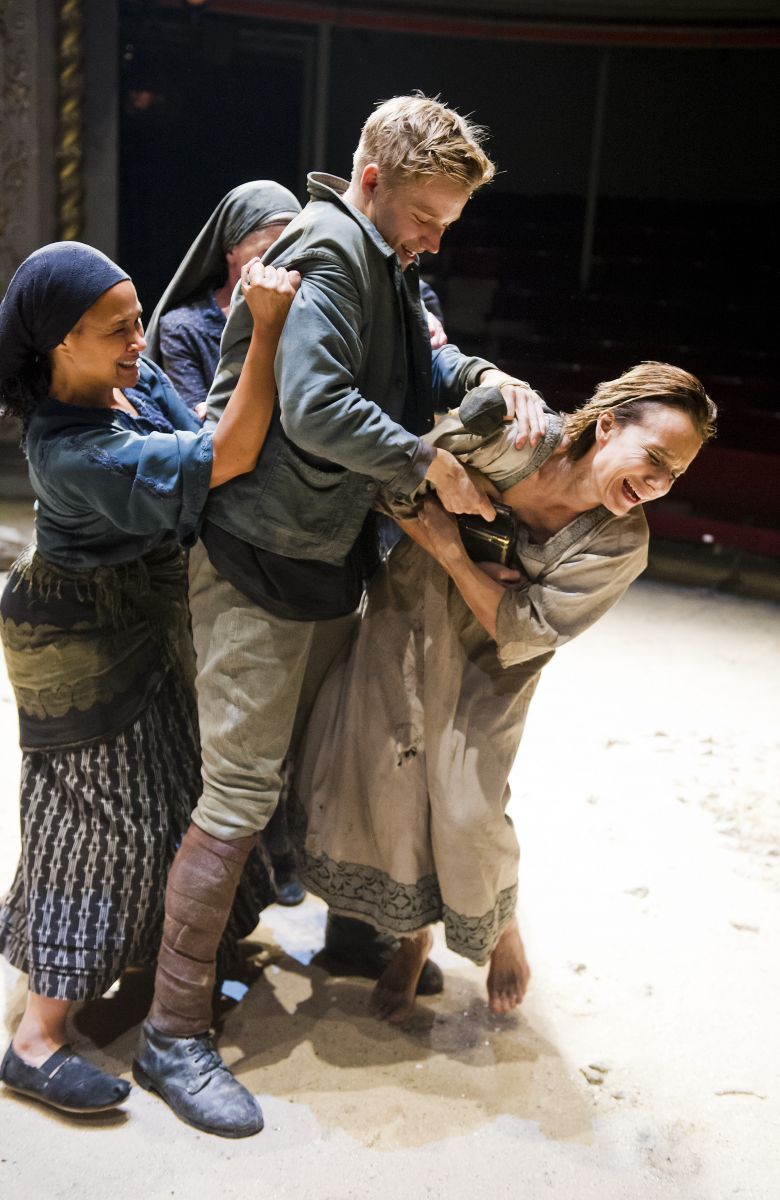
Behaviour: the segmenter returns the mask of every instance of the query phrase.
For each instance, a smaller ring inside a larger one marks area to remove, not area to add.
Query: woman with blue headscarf
[[[19,712],[22,770],[21,793],[22,855],[18,871],[0,911],[0,952],[30,977],[26,1012],[0,1066],[0,1077],[7,1086],[69,1112],[99,1111],[122,1102],[130,1084],[105,1074],[73,1053],[66,1043],[65,1022],[71,1003],[103,994],[129,964],[154,959],[161,934],[166,871],[201,788],[183,545],[195,540],[209,489],[253,467],[270,423],[274,399],[273,356],[299,278],[253,259],[242,271],[242,287],[255,319],[252,353],[222,420],[205,432],[159,368],[140,357],[146,346],[137,296],[128,275],[97,250],[72,241],[43,247],[20,265],[0,306],[0,403],[5,414],[19,416],[36,504],[36,544],[15,562],[0,602],[0,631]]]

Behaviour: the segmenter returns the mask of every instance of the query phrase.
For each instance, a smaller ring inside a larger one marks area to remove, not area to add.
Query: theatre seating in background
[[[661,359],[691,370],[700,377],[720,408],[718,441],[705,448],[669,498],[647,507],[653,535],[668,540],[717,546],[780,559],[780,369],[776,318],[778,244],[780,237],[777,206],[708,207],[647,201],[603,201],[599,207],[590,280],[584,295],[579,289],[583,202],[559,197],[526,198],[486,193],[472,201],[461,222],[448,233],[441,255],[430,261],[432,282],[442,297],[448,334],[464,350],[485,354],[511,372],[530,380],[553,406],[567,411],[588,397],[598,381],[613,377],[643,359]]]

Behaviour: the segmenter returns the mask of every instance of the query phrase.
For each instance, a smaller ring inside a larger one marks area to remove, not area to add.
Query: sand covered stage
[[[368,1195],[385,1200],[582,1200],[775,1200],[780,1193],[780,847],[780,610],[769,603],[641,581],[601,624],[562,651],[543,675],[513,776],[512,814],[523,845],[520,919],[535,976],[518,1017],[492,1018],[484,1002],[484,972],[436,947],[448,975],[444,996],[424,1001],[401,1031],[379,1024],[367,1015],[368,981],[330,976],[313,956],[321,943],[324,909],[311,898],[298,910],[269,909],[252,940],[263,974],[225,1018],[220,1047],[242,1081],[262,1098],[267,1127],[259,1137],[234,1143],[183,1126],[162,1103],[135,1087],[122,1115],[76,1122],[22,1101],[0,1087],[0,1193],[10,1200],[257,1196],[267,1200],[347,1200]],[[120,993],[84,1008],[76,1017],[75,1043],[101,1066],[127,1077],[148,979],[130,975]],[[3,799],[0,805],[0,890],[10,881],[18,848],[16,715],[4,675],[0,711]],[[22,992],[21,977],[2,962],[6,1028],[12,1028]]]

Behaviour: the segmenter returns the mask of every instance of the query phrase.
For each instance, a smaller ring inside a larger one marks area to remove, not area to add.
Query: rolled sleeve
[[[648,538],[646,520],[640,510],[628,516],[611,520],[587,547],[555,565],[534,582],[507,589],[498,605],[496,642],[501,666],[517,665],[557,648],[576,637],[606,613],[621,597],[646,566]]]
[[[185,545],[193,542],[197,536],[210,486],[212,462],[212,438],[208,432],[180,431],[143,436],[116,430],[105,430],[70,436],[53,446],[48,457],[47,474],[60,480],[61,500],[71,506],[100,514],[125,533],[142,535],[170,529]]]

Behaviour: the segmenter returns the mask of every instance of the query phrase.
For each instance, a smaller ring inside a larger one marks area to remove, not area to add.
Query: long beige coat
[[[369,920],[380,929],[404,935],[441,918],[449,947],[478,963],[486,961],[516,905],[519,847],[506,807],[510,796],[508,781],[540,671],[558,648],[604,615],[646,565],[648,529],[640,508],[619,519],[600,507],[582,515],[541,545],[532,543],[521,529],[515,555],[531,585],[508,590],[499,607],[497,641],[478,623],[443,570],[420,548],[404,537],[371,584],[350,656],[325,684],[316,702],[299,761],[296,788],[308,818],[301,871],[308,887],[327,901],[332,911]],[[502,490],[539,468],[561,441],[561,419],[551,416],[545,440],[536,448],[515,449],[511,424],[486,437],[467,432],[454,412],[429,437],[481,471]]]

